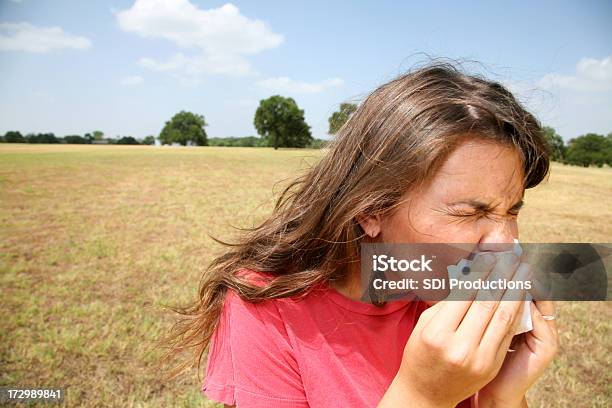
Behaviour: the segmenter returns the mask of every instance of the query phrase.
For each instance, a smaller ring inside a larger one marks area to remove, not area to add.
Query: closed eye
[[[452,217],[453,217],[454,221],[459,222],[476,221],[483,217],[487,216],[486,211],[470,211],[454,209],[450,209],[445,212]]]
[[[511,207],[508,212],[509,214],[518,216],[518,215],[520,211],[524,206],[524,202],[525,201],[521,200],[520,201]]]
[[[454,217],[465,218],[475,218],[490,217],[494,215],[492,207],[488,204],[472,200],[462,202],[454,203],[455,205],[458,204],[465,206],[467,204],[470,208],[456,208],[451,205],[446,211],[446,213]],[[523,198],[508,210],[507,214],[513,217],[517,217],[524,204]]]
[[[468,217],[481,216],[486,215],[485,212],[479,211],[469,211],[451,210],[450,212],[449,210],[449,215],[459,217]]]

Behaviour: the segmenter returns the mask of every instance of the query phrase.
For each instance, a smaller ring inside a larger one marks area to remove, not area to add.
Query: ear
[[[381,217],[379,214],[374,216],[357,216],[356,218],[362,228],[367,235],[373,238],[379,234],[381,230]]]

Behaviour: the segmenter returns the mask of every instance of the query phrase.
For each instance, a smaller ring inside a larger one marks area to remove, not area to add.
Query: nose
[[[505,218],[501,219],[491,220],[484,228],[480,242],[479,240],[478,249],[480,251],[492,251],[496,252],[501,251],[510,251],[513,249],[514,239],[518,237],[518,227],[516,219],[503,217]]]

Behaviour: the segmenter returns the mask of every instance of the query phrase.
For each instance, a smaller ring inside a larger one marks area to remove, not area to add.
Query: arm
[[[405,386],[406,382],[396,376],[376,408],[392,408],[406,405],[406,401],[410,401],[411,405],[426,408],[439,408],[439,405],[427,400],[427,399]]]
[[[528,408],[527,401],[524,395],[521,400],[515,403],[496,401],[492,399],[486,397],[479,392],[476,400],[476,404],[474,408],[494,408],[498,407],[519,408]]]

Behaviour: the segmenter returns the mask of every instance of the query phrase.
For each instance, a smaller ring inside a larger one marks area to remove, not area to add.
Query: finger
[[[551,316],[555,316],[555,307],[553,301],[538,301],[533,303],[532,314],[532,318],[534,329],[534,335],[538,338],[546,337],[546,333],[549,333],[556,337],[558,333],[556,322],[556,320],[545,320],[543,315]]]
[[[490,280],[494,281],[499,279],[504,280],[511,280],[513,277],[519,265],[520,259],[516,254],[509,252],[497,254],[498,260],[493,270],[490,275]],[[495,289],[490,291],[493,299],[496,300],[501,299],[505,291],[502,289]]]
[[[441,332],[455,332],[460,325],[467,311],[471,306],[473,302],[473,298],[477,296],[478,289],[465,290],[461,289],[461,298],[466,298],[470,300],[448,300],[444,302],[444,306],[440,308],[435,320],[433,319],[427,329],[435,330]],[[476,256],[470,268],[470,274],[465,279],[467,280],[479,277],[487,277],[491,272],[495,264],[495,257],[490,254],[483,253]]]
[[[478,292],[477,298],[470,307],[456,332],[463,338],[472,340],[470,346],[474,347],[478,346],[489,323],[497,309],[500,298],[504,292],[503,290],[497,290],[493,292],[485,289]],[[497,262],[490,275],[490,280],[503,279],[508,280],[512,278],[516,272],[519,259],[515,254],[501,254],[500,261]],[[486,296],[480,297],[481,293]]]
[[[555,316],[556,310],[556,308],[554,302],[550,300],[536,300],[535,303],[539,312],[541,313],[541,315]],[[556,320],[549,320],[546,322],[548,322],[552,325],[556,326]]]
[[[467,268],[467,271],[457,271],[452,277],[449,270],[449,286],[451,291],[446,299],[449,300],[471,300],[475,298],[478,291],[479,290],[474,288],[474,285],[467,285],[468,289],[461,288],[461,289],[452,288],[451,286],[453,282],[450,279],[453,278],[462,282],[473,282],[482,279],[486,279],[490,274],[496,262],[496,258],[492,253],[486,252],[481,252],[475,255],[474,259]]]
[[[421,313],[413,330],[416,332],[420,328],[424,328],[429,322],[437,314],[441,307],[443,307],[445,301],[441,301],[436,303],[435,303],[430,306]]]
[[[551,297],[552,291],[550,279],[547,279],[546,276],[536,272],[531,279],[532,287],[529,292],[535,300],[543,299],[548,299]]]
[[[462,339],[470,343],[470,348],[476,347],[480,342],[488,324],[495,313],[497,306],[499,302],[492,300],[475,300],[470,306],[457,330],[457,335]]]
[[[534,302],[530,302],[531,306],[533,326],[533,330],[528,333],[525,338],[530,351],[538,356],[541,361],[552,360],[559,349],[559,342],[558,333],[552,330],[550,325],[547,324],[547,321],[542,319],[540,311]]]
[[[479,347],[484,355],[491,357],[497,355],[504,341],[508,335],[513,336],[519,313],[524,302],[523,300],[509,300],[516,299],[516,294],[517,290],[512,291],[508,290],[504,294],[482,337]],[[528,280],[531,274],[531,269],[527,267],[519,267],[519,268],[513,280],[518,282]],[[525,289],[519,291],[524,299],[525,293]],[[504,352],[508,349],[506,345]]]
[[[512,331],[509,331],[503,338],[499,347],[494,356],[494,360],[495,362],[494,367],[499,368],[503,364],[505,359],[508,355],[508,350],[511,346],[512,342],[515,337]]]
[[[494,356],[494,366],[497,370],[502,366],[506,358],[513,358],[507,354],[509,354],[510,350],[515,351],[520,347],[521,335],[514,335],[516,325],[514,325],[503,338],[499,347]],[[524,302],[522,302],[521,310],[524,306]],[[488,358],[488,356],[484,356],[484,358]]]

